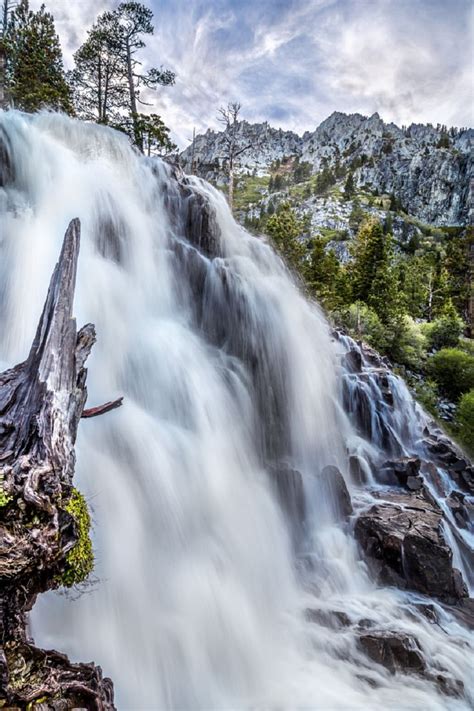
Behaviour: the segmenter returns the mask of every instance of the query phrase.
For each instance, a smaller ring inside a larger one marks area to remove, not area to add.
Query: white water
[[[350,534],[332,519],[332,503],[319,496],[318,474],[324,465],[337,464],[349,482],[346,445],[366,451],[373,447],[355,434],[339,403],[337,365],[342,346],[331,342],[326,322],[317,308],[305,301],[270,248],[235,225],[222,196],[194,178],[193,189],[204,194],[216,211],[222,256],[211,261],[188,244],[179,218],[186,206],[166,165],[137,157],[119,134],[48,113],[28,118],[13,112],[0,116],[15,164],[15,181],[0,192],[0,360],[10,366],[26,357],[67,224],[73,216],[82,219],[82,238],[75,309],[79,325],[92,320],[97,326],[98,342],[89,361],[89,406],[123,395],[124,407],[102,418],[81,422],[77,448],[77,482],[93,507],[97,584],[76,600],[50,593],[36,604],[32,630],[38,643],[63,650],[78,660],[94,659],[114,681],[118,709],[317,709],[321,711],[363,709],[468,709],[470,701],[441,696],[430,682],[413,676],[392,675],[359,652],[353,629],[332,630],[304,619],[306,607],[345,611],[353,622],[369,617],[378,628],[415,633],[430,665],[448,670],[474,694],[467,654],[473,642],[466,630],[442,612],[443,626],[433,625],[407,606],[414,596],[377,588],[370,580]],[[309,515],[303,539],[293,543],[290,525],[275,498],[268,467],[271,461],[284,460],[303,473]],[[171,220],[164,199],[171,201],[177,219]]]

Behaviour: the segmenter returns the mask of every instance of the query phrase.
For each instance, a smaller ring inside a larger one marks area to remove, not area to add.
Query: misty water
[[[469,709],[474,687],[469,661],[474,638],[439,606],[442,625],[434,625],[410,605],[423,597],[375,585],[352,536],[351,522],[341,522],[336,503],[321,486],[320,472],[327,464],[339,467],[358,507],[370,504],[370,494],[350,479],[347,453],[357,453],[363,461],[384,456],[383,448],[397,448],[403,453],[417,453],[426,417],[398,378],[391,378],[396,407],[385,413],[370,412],[375,428],[370,442],[357,432],[349,413],[356,383],[341,365],[341,355],[353,345],[345,338],[336,339],[318,306],[308,301],[267,242],[247,233],[233,219],[222,194],[196,178],[177,180],[172,167],[159,160],[138,157],[122,135],[46,112],[32,117],[12,112],[0,113],[0,127],[11,163],[10,175],[0,193],[0,365],[7,368],[26,357],[68,221],[79,216],[82,228],[75,310],[79,326],[93,321],[99,337],[88,363],[88,407],[124,395],[123,407],[101,418],[80,422],[77,446],[76,483],[92,507],[96,566],[93,580],[80,595],[49,593],[37,601],[30,624],[36,643],[68,653],[74,660],[94,660],[114,682],[118,709],[421,709]],[[446,697],[425,677],[391,673],[367,658],[357,645],[356,626],[361,619],[371,619],[378,630],[396,630],[415,635],[429,664],[465,682],[466,699]],[[297,469],[303,476],[306,514],[304,522],[292,519],[280,505],[271,475],[276,466]],[[345,612],[353,625],[336,630],[307,620],[307,609]],[[210,223],[211,243],[198,244],[196,229]],[[468,579],[465,563],[453,537],[456,564]],[[369,375],[364,385],[371,402],[377,384]],[[376,434],[380,417],[390,438]]]

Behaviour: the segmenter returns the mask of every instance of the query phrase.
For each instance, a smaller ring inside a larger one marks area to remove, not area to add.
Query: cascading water
[[[422,596],[375,586],[360,558],[349,524],[338,514],[338,502],[320,476],[326,465],[338,466],[354,495],[355,507],[367,505],[366,484],[384,489],[373,466],[390,456],[418,452],[425,417],[396,378],[389,385],[399,407],[383,410],[383,391],[364,363],[365,377],[356,377],[344,363],[344,354],[357,347],[346,338],[334,339],[320,310],[304,298],[266,242],[250,236],[234,222],[221,194],[199,180],[180,177],[166,163],[137,156],[116,132],[46,113],[30,117],[13,112],[0,114],[0,357],[5,367],[21,360],[28,348],[67,223],[78,215],[83,225],[75,311],[79,322],[95,322],[99,339],[89,363],[89,405],[124,395],[124,407],[105,417],[81,423],[77,447],[77,482],[88,498],[95,519],[96,582],[76,599],[48,593],[34,608],[32,627],[36,642],[66,651],[74,659],[94,658],[114,680],[118,709],[230,709],[245,708],[378,709],[466,709],[473,699],[474,687],[467,660],[474,643],[467,630],[436,604],[442,624],[434,625],[413,606]],[[369,620],[380,630],[395,630],[415,635],[431,670],[443,670],[464,683],[465,696],[449,697],[426,675],[391,674],[366,656],[356,642],[361,620]],[[347,624],[339,628],[308,617],[307,609],[346,615]],[[350,471],[354,456],[359,463],[359,482]]]

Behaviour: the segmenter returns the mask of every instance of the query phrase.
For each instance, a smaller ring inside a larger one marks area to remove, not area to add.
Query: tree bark
[[[138,113],[135,92],[135,87],[133,77],[133,70],[131,50],[128,38],[126,44],[127,70],[130,98],[130,106],[132,117],[135,146],[143,153],[143,141],[138,124]]]
[[[55,652],[44,652],[33,645],[26,632],[27,614],[39,593],[59,586],[67,554],[77,543],[79,534],[75,520],[66,507],[71,496],[75,461],[74,445],[78,426],[87,396],[85,362],[95,341],[95,329],[90,323],[78,331],[72,312],[80,237],[80,222],[73,219],[66,233],[60,257],[53,274],[36,334],[26,361],[0,374],[0,699],[6,699],[7,705],[23,708],[36,699],[46,697],[43,709],[53,709],[53,699],[67,701],[67,708],[80,707],[109,711],[114,709],[112,681],[102,678],[101,669],[93,664],[71,664],[67,658]]]
[[[228,198],[229,204],[231,211],[233,210],[234,192],[234,171],[233,164],[231,161],[229,168],[229,179],[228,194]]]

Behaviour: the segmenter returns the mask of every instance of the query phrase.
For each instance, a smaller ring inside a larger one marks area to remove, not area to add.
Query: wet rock
[[[387,461],[382,465],[382,469],[393,474],[396,481],[404,486],[406,485],[408,477],[416,478],[420,472],[421,462],[419,458],[415,457],[404,457],[393,461]]]
[[[372,620],[368,618],[363,618],[358,621],[358,627],[361,629],[369,629],[374,627],[376,623]]]
[[[333,502],[335,515],[338,520],[344,520],[350,517],[353,513],[353,509],[350,495],[346,484],[342,474],[337,467],[330,465],[324,468],[320,473],[321,487],[321,495],[326,497],[328,500]]]
[[[419,612],[432,624],[439,624],[439,616],[438,611],[433,604],[416,604],[414,606],[418,612]]]
[[[461,490],[474,494],[474,468],[463,453],[458,447],[444,436],[430,433],[430,436],[425,440],[425,444],[428,450],[433,456],[434,461],[441,467],[448,471],[449,476]]]
[[[349,469],[351,477],[353,481],[356,485],[361,486],[367,483],[367,476],[362,464],[362,460],[356,455],[349,455]]]
[[[459,527],[464,528],[472,529],[474,521],[474,505],[466,496],[466,495],[458,491],[454,490],[450,494],[446,501],[453,515],[453,517]]]
[[[318,609],[308,608],[305,613],[307,620],[309,621],[331,629],[339,629],[348,627],[351,625],[351,621],[349,617],[345,612],[339,611]]]
[[[185,227],[186,235],[190,243],[195,245],[207,256],[212,258],[220,255],[220,229],[217,222],[215,211],[210,202],[203,196],[193,191],[187,202],[188,208]]]
[[[461,624],[471,630],[474,630],[474,598],[465,598],[460,600],[454,605],[443,604],[443,608],[457,620]]]
[[[474,467],[469,467],[464,470],[459,472],[459,476],[456,480],[463,489],[467,492],[474,494]]]
[[[412,491],[417,491],[421,489],[423,485],[423,481],[421,477],[417,476],[417,477],[409,475],[406,480],[405,484],[406,488]]]
[[[439,691],[444,695],[456,698],[462,698],[464,695],[464,684],[461,680],[453,678],[451,675],[440,672],[434,673],[432,672],[424,675],[426,678],[437,686]]]
[[[306,514],[306,507],[302,475],[298,470],[291,468],[287,463],[280,463],[270,467],[270,474],[275,487],[280,504],[283,510],[292,522],[298,525],[303,524]]]
[[[432,484],[436,492],[440,496],[445,497],[448,492],[447,482],[436,465],[432,462],[422,462],[421,471],[425,480]]]
[[[433,434],[426,440],[425,444],[430,452],[436,455],[448,454],[451,449],[450,442],[446,439],[442,439]]]
[[[453,555],[443,536],[441,511],[433,506],[419,493],[400,493],[388,492],[383,495],[385,500],[372,506],[360,515],[355,524],[355,534],[376,577],[380,582],[414,590],[446,600],[456,600],[467,596],[467,591],[459,571],[453,567]]]
[[[343,360],[345,366],[349,372],[356,373],[360,373],[362,369],[362,356],[361,351],[353,348],[345,354],[344,353]]]
[[[385,667],[393,674],[399,671],[404,672],[419,673],[424,671],[426,667],[425,663],[416,639],[410,635],[394,631],[373,631],[361,633],[358,640],[359,645],[369,658]]]

